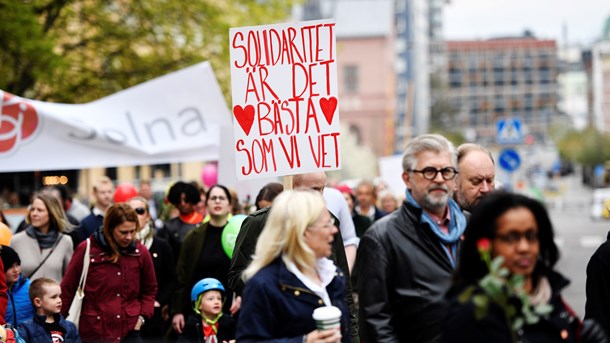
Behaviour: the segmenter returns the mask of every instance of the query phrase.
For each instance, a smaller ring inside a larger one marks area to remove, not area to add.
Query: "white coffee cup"
[[[313,318],[316,323],[317,330],[339,329],[340,331],[341,325],[341,319],[342,313],[340,309],[334,306],[324,306],[315,309],[313,313]]]

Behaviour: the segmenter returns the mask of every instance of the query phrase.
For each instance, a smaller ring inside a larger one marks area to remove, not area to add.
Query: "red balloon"
[[[128,183],[124,183],[117,186],[117,187],[114,194],[114,202],[117,203],[125,202],[134,197],[139,195],[138,191],[137,190],[132,184]]]

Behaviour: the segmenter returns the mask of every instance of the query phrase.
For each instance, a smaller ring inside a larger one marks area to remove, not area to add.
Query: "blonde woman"
[[[344,275],[328,258],[331,254],[333,238],[338,231],[320,193],[307,190],[291,190],[282,192],[274,201],[267,222],[258,240],[253,261],[244,272],[245,286],[237,334],[237,342],[260,342],[281,339],[300,339],[304,342],[349,342],[349,312],[344,300]],[[311,314],[317,307],[334,305],[342,310],[341,330],[331,330],[317,331]]]
[[[22,273],[32,280],[41,277],[46,277],[60,281],[65,273],[73,253],[73,243],[71,237],[63,233],[66,228],[70,227],[62,207],[58,199],[50,194],[46,193],[40,193],[34,195],[26,217],[27,229],[14,235],[9,245],[22,257],[21,266]]]

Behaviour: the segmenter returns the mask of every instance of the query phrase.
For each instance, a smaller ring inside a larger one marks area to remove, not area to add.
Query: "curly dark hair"
[[[552,270],[559,258],[559,251],[554,242],[554,234],[552,224],[544,205],[538,201],[523,195],[501,191],[495,191],[484,197],[474,209],[470,218],[464,235],[466,239],[462,242],[459,266],[454,277],[454,285],[460,286],[475,283],[489,272],[486,265],[482,260],[477,248],[477,242],[484,237],[493,241],[497,228],[497,219],[511,209],[520,208],[526,208],[532,213],[538,226],[538,234],[540,249],[538,260],[532,278],[535,286],[540,276],[546,275],[548,271]]]
[[[172,205],[176,206],[180,205],[181,199],[180,199],[182,194],[185,194],[185,202],[195,205],[201,200],[199,191],[196,187],[189,183],[179,181],[170,187],[167,197],[167,199]]]

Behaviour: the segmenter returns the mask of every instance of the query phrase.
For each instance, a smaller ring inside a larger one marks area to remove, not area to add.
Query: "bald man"
[[[253,213],[248,216],[243,222],[234,247],[234,252],[228,277],[229,287],[239,295],[243,293],[244,283],[241,277],[242,273],[252,260],[252,256],[255,251],[257,240],[265,225],[271,205]],[[357,311],[354,305],[352,290],[349,273],[349,269],[341,231],[338,232],[332,244],[332,253],[330,258],[347,276],[345,280],[346,286],[346,290],[345,299],[350,309],[351,329],[352,342],[359,342],[357,320]],[[313,173],[301,174],[292,177],[292,188],[307,188],[323,193],[326,183],[326,176],[324,172],[317,172]],[[329,212],[339,227],[341,223],[330,210]]]
[[[466,143],[459,146],[457,150],[458,172],[455,184],[455,198],[461,209],[468,212],[486,195],[495,189],[495,164],[491,153],[486,149],[480,145],[471,143]]]
[[[356,234],[354,225],[347,202],[341,193],[334,189],[330,189],[326,188],[327,178],[325,172],[316,172],[312,173],[295,175],[292,180],[293,188],[297,188],[301,187],[315,190],[322,193],[326,203],[327,209],[335,216],[339,219],[339,227],[341,234],[350,273],[352,269],[356,256],[357,246],[359,240]]]

